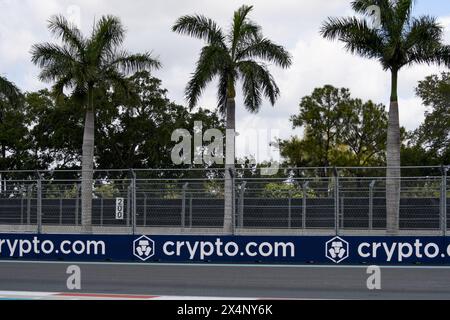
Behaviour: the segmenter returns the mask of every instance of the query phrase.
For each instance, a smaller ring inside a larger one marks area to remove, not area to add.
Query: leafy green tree
[[[8,170],[21,169],[23,168],[27,158],[27,146],[28,132],[26,125],[25,116],[22,111],[23,98],[22,94],[15,84],[4,77],[0,76],[0,162],[0,170]]]
[[[26,115],[21,107],[15,104],[12,104],[9,99],[4,98],[0,98],[0,170],[11,170],[28,169],[29,156],[28,149],[31,147],[29,131],[27,127],[29,124]]]
[[[218,106],[222,113],[226,115],[226,127],[231,133],[232,138],[227,139],[225,174],[225,210],[224,229],[229,233],[232,229],[232,181],[230,171],[234,170],[235,154],[235,105],[236,87],[238,80],[242,79],[242,87],[245,108],[249,111],[255,113],[259,111],[262,103],[262,96],[267,97],[272,105],[274,105],[280,93],[279,89],[267,66],[263,61],[285,68],[291,66],[291,56],[283,47],[262,36],[261,27],[248,18],[253,6],[242,5],[234,14],[230,31],[227,35],[214,21],[202,15],[189,15],[180,17],[173,26],[173,31],[204,40],[207,44],[202,49],[195,71],[186,88],[186,97],[191,108],[196,105],[203,90],[209,82],[217,76],[219,80],[218,91]]]
[[[436,155],[436,157],[442,157],[450,148],[450,115],[449,111],[450,103],[450,73],[444,72],[440,75],[432,75],[420,82],[416,90],[417,95],[422,99],[424,105],[429,108],[425,115],[425,119],[423,123],[413,134],[413,139],[415,144],[424,146],[428,150]]]
[[[81,148],[83,141],[83,126],[84,110],[79,105],[77,101],[69,96],[58,96],[46,89],[41,91],[27,93],[25,97],[28,121],[33,124],[30,130],[31,141],[30,152],[35,168],[45,169],[49,168],[66,169],[72,169],[76,170],[80,169],[79,164],[81,161]]]
[[[307,96],[303,98],[300,104],[300,111],[299,115],[293,116],[291,119],[294,129],[299,128],[304,128],[305,141],[302,143],[311,150],[308,154],[310,158],[314,157],[318,166],[325,167],[330,167],[330,151],[338,144],[340,134],[343,128],[345,110],[350,100],[350,94],[348,89],[338,89],[328,85],[324,87],[315,89],[311,96]]]
[[[360,99],[352,98],[348,89],[343,88],[339,89],[327,85],[322,88],[316,88],[310,96],[306,96],[301,100],[299,114],[290,118],[294,128],[302,128],[304,132],[303,138],[294,137],[289,140],[280,142],[282,156],[288,159],[289,164],[299,167],[362,166],[372,166],[384,164],[384,153],[386,142],[387,120],[387,114],[383,105],[374,103],[370,101],[364,102]],[[327,175],[327,171],[322,174]]]
[[[344,18],[330,18],[323,25],[321,33],[325,38],[332,40],[337,39],[343,42],[347,51],[365,58],[374,59],[380,62],[384,70],[391,72],[391,98],[387,139],[387,182],[386,186],[387,226],[388,232],[393,233],[397,232],[399,227],[400,181],[400,155],[401,143],[397,92],[399,71],[405,66],[416,64],[432,63],[441,64],[450,62],[450,49],[443,45],[443,28],[434,17],[424,16],[416,18],[412,16],[413,0],[357,0],[352,2],[352,7],[358,14],[371,15],[370,9],[374,5],[378,6],[380,13],[380,27],[371,27],[367,19],[354,17]]]
[[[55,82],[54,91],[62,93],[64,88],[73,89],[74,95],[78,97],[85,108],[86,115],[85,120],[82,154],[82,224],[86,232],[92,232],[92,190],[94,157],[95,109],[94,94],[99,85],[107,83],[113,86],[128,87],[125,77],[129,72],[159,67],[160,63],[148,53],[142,54],[130,54],[121,48],[125,35],[125,31],[119,19],[112,16],[104,16],[96,23],[89,38],[85,38],[77,27],[62,16],[53,16],[49,22],[49,30],[63,41],[62,45],[47,43],[34,45],[32,49],[32,61],[42,69],[40,80],[48,82]]]

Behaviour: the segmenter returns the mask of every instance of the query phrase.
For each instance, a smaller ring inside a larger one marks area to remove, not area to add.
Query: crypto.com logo
[[[143,261],[147,261],[147,260],[155,255],[155,242],[151,239],[145,236],[141,236],[140,238],[136,239],[133,243],[133,254],[138,258]]]
[[[245,158],[238,160],[238,164],[245,165],[248,160],[252,166],[267,160],[271,165],[267,168],[261,169],[261,175],[274,175],[279,171],[280,152],[275,142],[279,136],[279,130],[271,129],[255,129],[247,128],[237,134],[232,130],[226,130],[225,137],[221,130],[213,129],[203,130],[203,123],[199,121],[194,122],[193,137],[189,130],[183,129],[178,129],[174,131],[171,138],[173,142],[177,143],[172,150],[171,155],[172,162],[176,165],[187,164],[201,165],[205,164],[210,166],[216,164],[220,165],[227,164],[233,164],[235,161],[235,156],[232,151],[237,149],[245,154]]]
[[[341,238],[340,237],[336,237],[326,242],[325,248],[326,252],[326,257],[335,263],[338,264],[343,261],[349,257],[349,243]]]

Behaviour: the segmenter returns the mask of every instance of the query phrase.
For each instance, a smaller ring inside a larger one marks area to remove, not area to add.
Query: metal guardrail
[[[234,180],[235,196],[234,215],[234,230],[303,230],[307,231],[330,230],[338,234],[348,231],[382,231],[386,229],[386,178],[371,171],[371,176],[348,175],[350,168],[334,170],[323,168],[291,168],[274,177],[262,177],[249,170],[237,170]],[[208,228],[219,229],[223,227],[224,215],[224,178],[221,169],[207,170],[167,170],[168,175],[156,170],[116,171],[97,171],[93,186],[92,226],[97,227],[127,227],[134,233],[138,227],[197,229]],[[0,226],[36,226],[37,232],[42,232],[44,226],[72,227],[81,225],[81,182],[78,178],[66,177],[77,172],[62,171],[58,172],[2,172],[0,195]],[[400,231],[437,231],[446,234],[449,227],[449,184],[446,167],[432,167],[414,168],[406,168],[425,175],[405,176],[401,177]],[[125,203],[123,220],[116,220],[116,198],[123,198]],[[381,168],[363,168],[367,170],[376,170],[383,172]],[[328,171],[329,175],[322,174]]]

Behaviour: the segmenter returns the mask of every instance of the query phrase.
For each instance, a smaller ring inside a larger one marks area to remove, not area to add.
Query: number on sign
[[[124,198],[116,198],[116,220],[123,220],[124,218]]]

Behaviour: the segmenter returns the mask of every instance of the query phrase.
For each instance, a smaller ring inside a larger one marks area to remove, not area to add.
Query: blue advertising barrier
[[[156,235],[146,236],[116,235],[70,235],[0,234],[0,259],[7,260],[78,261],[94,262],[103,261],[148,263],[157,262],[190,263],[255,263],[278,264],[304,264],[308,263],[327,264],[376,264],[380,265],[395,264],[411,264],[450,265],[450,239],[446,237],[323,237],[307,236],[303,237],[247,236],[160,236]]]

